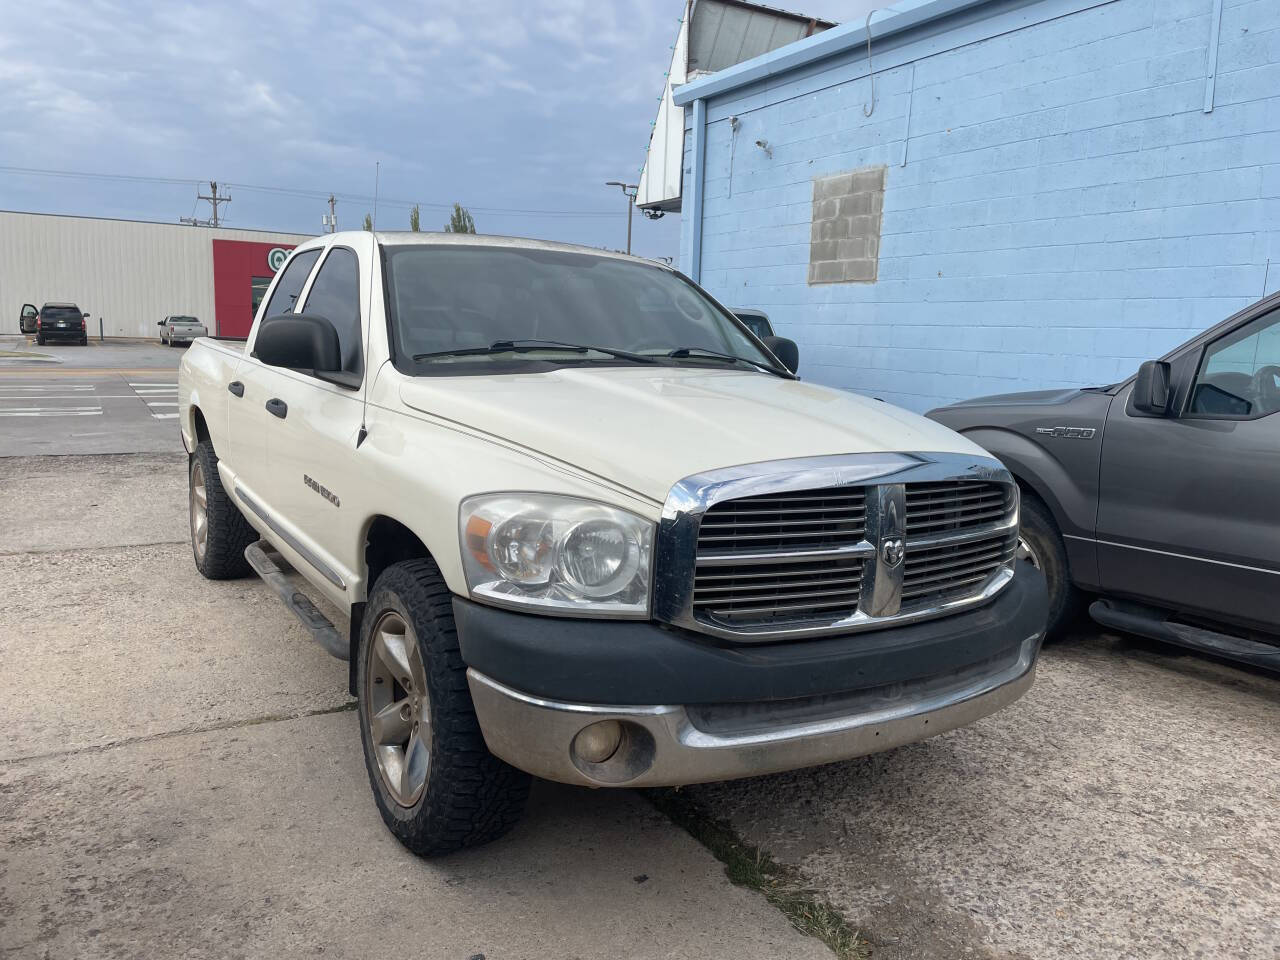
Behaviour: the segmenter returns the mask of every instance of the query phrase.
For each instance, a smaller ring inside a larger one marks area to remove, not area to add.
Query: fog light
[[[603,763],[611,758],[619,747],[622,736],[622,728],[617,720],[605,720],[590,725],[579,731],[573,742],[573,750],[577,757],[589,763]]]

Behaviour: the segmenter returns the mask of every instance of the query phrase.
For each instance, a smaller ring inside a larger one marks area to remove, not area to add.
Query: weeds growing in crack
[[[672,789],[646,791],[647,797],[654,806],[708,849],[725,867],[725,874],[734,884],[758,891],[775,907],[781,911],[798,931],[821,940],[841,960],[863,960],[870,955],[868,946],[857,930],[827,901],[806,885],[796,869],[777,862],[765,851],[741,839],[726,820],[715,818],[687,793]]]

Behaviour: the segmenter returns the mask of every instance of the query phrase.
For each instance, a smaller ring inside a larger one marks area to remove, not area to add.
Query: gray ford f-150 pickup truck
[[[1107,626],[1280,670],[1280,293],[1243,310],[1159,359],[1143,363],[1134,377],[1116,385],[1078,390],[1055,390],[979,398],[932,411],[928,416],[957,430],[1001,459],[1023,489],[1020,554],[1045,571],[1050,591],[1050,630],[1061,627],[1084,592],[1102,595],[1089,608],[1094,619]]]

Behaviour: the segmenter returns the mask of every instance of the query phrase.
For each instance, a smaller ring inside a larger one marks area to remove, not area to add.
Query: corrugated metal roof
[[[683,106],[697,99],[710,99],[751,83],[770,78],[801,68],[852,49],[864,47],[869,35],[873,43],[895,34],[902,33],[988,3],[994,0],[900,0],[892,6],[873,11],[875,15],[844,24],[784,47],[774,49],[711,74],[699,76],[673,90],[673,104]]]
[[[726,68],[836,26],[832,22],[741,0],[687,0],[669,71],[638,184],[637,205],[647,209],[680,210],[684,132],[684,111],[673,103],[673,89],[691,79]]]
[[[738,0],[701,0],[693,5],[687,66],[689,74],[717,71],[803,38],[835,25],[829,22]]]

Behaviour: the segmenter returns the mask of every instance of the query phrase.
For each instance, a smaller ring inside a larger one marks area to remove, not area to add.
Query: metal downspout
[[[689,199],[690,214],[692,218],[691,229],[689,276],[696,283],[701,283],[702,242],[706,141],[706,101],[700,98],[693,102],[692,135],[692,180]]]

